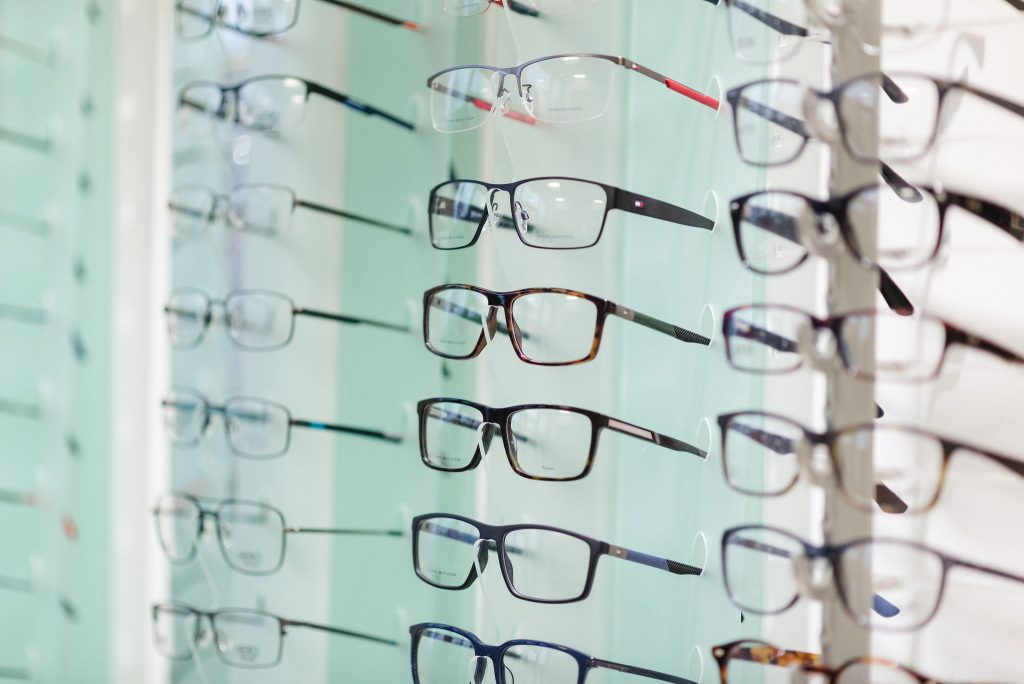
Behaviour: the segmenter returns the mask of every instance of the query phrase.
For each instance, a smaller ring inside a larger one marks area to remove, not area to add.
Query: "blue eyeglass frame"
[[[455,644],[473,647],[475,657],[489,659],[493,665],[497,684],[516,684],[507,681],[502,662],[508,650],[516,646],[534,646],[554,650],[570,656],[577,662],[579,669],[577,684],[584,684],[590,670],[602,668],[674,684],[697,684],[691,680],[634,666],[599,659],[567,646],[549,642],[525,639],[510,640],[498,645],[485,644],[473,633],[453,626],[441,623],[420,623],[410,627],[411,641],[411,670],[414,684],[420,684],[417,662],[420,641],[426,631],[432,629],[447,631],[460,636],[467,640],[469,644]]]

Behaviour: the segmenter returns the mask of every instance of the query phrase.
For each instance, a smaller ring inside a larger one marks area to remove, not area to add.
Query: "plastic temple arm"
[[[1004,231],[1018,241],[1024,242],[1024,216],[997,204],[959,193],[945,192],[945,195],[949,202],[991,223]]]
[[[607,554],[613,557],[644,565],[679,575],[694,575],[698,576],[704,572],[702,568],[679,562],[655,556],[613,545],[608,545]]]
[[[335,432],[357,435],[365,437],[377,439],[393,443],[401,443],[403,440],[402,436],[385,432],[380,430],[344,425],[297,419],[293,419],[289,422],[292,426]]]
[[[412,229],[407,227],[399,226],[368,217],[338,209],[333,208],[313,202],[305,200],[296,200],[295,207],[301,207],[358,222],[384,229],[408,235],[412,234]]]
[[[1008,362],[1018,364],[1024,363],[1024,359],[1018,354],[1003,347],[978,336],[974,335],[946,324],[947,344],[956,343],[972,348],[982,350],[994,355]]]
[[[442,299],[436,295],[431,298],[431,305],[439,309],[457,316],[471,322],[479,324],[482,326],[484,322],[481,315],[452,302]],[[498,332],[508,335],[510,330],[501,322],[497,322],[496,327]],[[530,339],[530,335],[524,331],[520,331],[520,337],[523,339]]]
[[[766,646],[753,646],[755,647],[734,648],[729,651],[730,659],[737,659],[764,664],[774,665],[782,667],[789,667],[793,665],[821,665],[821,655],[815,653],[787,650]]]
[[[693,454],[702,458],[707,458],[707,452],[680,440],[613,418],[608,418],[607,428],[616,432],[623,434],[673,450]]]
[[[379,116],[396,125],[411,131],[415,129],[415,125],[406,120],[335,90],[330,89],[313,82],[305,81],[310,93],[316,93],[335,101],[355,111],[371,116]]]
[[[616,316],[673,337],[684,342],[709,346],[711,339],[688,330],[618,305],[613,303],[609,302],[609,313]]]
[[[46,321],[46,314],[43,309],[16,305],[0,304],[0,317],[18,321],[30,324],[43,325]]]
[[[613,208],[635,214],[641,215],[674,223],[710,230],[714,228],[715,224],[713,220],[684,208],[659,200],[618,188],[614,188]]]
[[[541,17],[541,11],[529,6],[523,2],[515,0],[491,0],[491,2],[500,6],[506,6],[512,11],[526,16],[537,17]]]
[[[37,404],[33,404],[25,402],[6,400],[0,399],[0,413],[22,417],[34,420],[39,420],[42,416],[42,408]]]
[[[402,530],[380,530],[358,529],[330,528],[285,527],[284,533],[296,533],[325,534],[355,536],[382,537],[399,537],[403,536]]]
[[[321,1],[334,6],[343,8],[368,17],[396,26],[415,31],[419,31],[423,29],[423,25],[414,22],[394,17],[374,10],[341,0],[321,0]]]
[[[1019,116],[1024,117],[1024,105],[1011,101],[989,92],[977,89],[964,83],[950,83],[951,86],[972,94]]]
[[[602,668],[664,682],[668,682],[672,684],[697,684],[691,680],[676,676],[658,672],[642,668],[594,658],[590,661],[591,666],[595,668]]]
[[[671,79],[662,74],[623,57],[616,58],[620,65],[664,84],[671,90],[707,107],[717,111],[720,106],[719,100]],[[713,4],[717,4],[717,0],[704,0]]]
[[[316,310],[299,307],[294,307],[293,312],[297,315],[302,315],[356,325],[368,325],[380,328],[401,332],[408,332],[411,330],[406,326],[380,321],[338,314],[333,314]]]
[[[396,641],[359,632],[342,629],[314,623],[289,620],[283,618],[279,618],[283,629],[290,627],[303,627],[322,631],[337,635],[341,635],[387,645],[394,646],[399,645]]]
[[[731,316],[725,332],[726,334],[756,341],[778,351],[790,353],[798,353],[798,346],[797,342],[745,321],[737,320],[735,316]]]
[[[805,37],[809,35],[808,29],[781,18],[776,15],[741,0],[732,0],[731,3],[735,8],[742,11],[758,21],[781,34],[785,35]]]

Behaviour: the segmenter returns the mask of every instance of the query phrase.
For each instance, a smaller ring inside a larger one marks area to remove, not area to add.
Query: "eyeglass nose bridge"
[[[488,557],[488,546],[493,543],[491,540],[481,538],[473,542],[474,552],[474,559],[473,564],[478,577],[482,577],[487,565]]]
[[[810,598],[820,601],[829,597],[832,590],[833,568],[828,558],[822,555],[809,556],[802,552],[794,555],[793,561],[797,584],[801,593]]]
[[[826,447],[812,443],[806,437],[802,437],[797,441],[796,450],[803,474],[807,477],[808,481],[816,486],[826,488],[831,486],[835,481],[835,474],[831,457]]]
[[[837,143],[840,137],[838,118],[835,105],[832,101],[810,88],[806,88],[801,106],[806,129],[811,136],[831,145]]]
[[[821,371],[828,371],[832,365],[837,362],[837,355],[838,343],[832,330],[824,326],[816,327],[809,320],[798,329],[797,335],[798,347],[802,355],[814,369]]]
[[[841,225],[835,216],[829,212],[825,211],[815,216],[814,222],[801,222],[800,227],[801,233],[800,237],[802,244],[806,245],[814,254],[830,259],[836,258],[841,251],[842,235]]]
[[[490,659],[486,656],[481,656],[473,655],[467,661],[467,674],[469,675],[468,684],[482,684],[490,663]]]
[[[497,331],[497,316],[499,311],[503,311],[502,306],[492,305],[488,305],[483,322],[483,331],[485,338],[487,344],[493,341]]]
[[[500,430],[499,424],[488,422],[481,422],[476,430],[477,436],[477,446],[479,455],[483,457],[489,450],[490,445],[494,437]]]

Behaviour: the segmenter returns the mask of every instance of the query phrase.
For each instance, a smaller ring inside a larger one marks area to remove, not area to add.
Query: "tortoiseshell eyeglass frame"
[[[852,659],[835,668],[823,664],[820,654],[782,649],[763,641],[753,640],[740,640],[712,647],[712,654],[718,664],[722,684],[730,684],[728,680],[728,668],[730,660],[740,660],[783,668],[798,668],[801,672],[812,673],[823,676],[828,684],[847,684],[843,679],[844,673],[859,665],[868,665],[887,668],[902,673],[922,684],[943,684],[938,680],[924,675],[893,661],[869,656]],[[732,684],[745,684],[737,681]]]

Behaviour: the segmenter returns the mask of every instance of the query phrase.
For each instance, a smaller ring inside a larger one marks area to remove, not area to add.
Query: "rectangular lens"
[[[233,502],[224,504],[219,510],[217,535],[225,558],[230,566],[240,572],[250,574],[266,574],[276,571],[283,561],[285,539],[283,515],[275,509],[264,505],[252,503]]]
[[[210,302],[208,297],[202,292],[195,290],[180,290],[172,293],[165,310],[167,320],[169,337],[171,345],[177,348],[187,348],[195,346],[201,342],[209,321],[210,313]]]
[[[726,586],[732,600],[739,608],[760,614],[771,614],[783,612],[794,603],[799,595],[799,590],[794,559],[803,554],[803,546],[794,538],[766,528],[751,527],[733,531],[723,540],[724,568]]]
[[[852,615],[859,623],[872,629],[891,630],[908,630],[918,628],[931,618],[938,606],[944,582],[944,568],[942,558],[930,550],[901,542],[877,540],[857,543],[845,548],[839,557],[836,581],[840,584],[844,600]]]
[[[729,4],[729,26],[733,49],[740,60],[757,63],[771,63],[789,57],[806,41],[809,18],[806,0],[740,0]]]
[[[218,6],[220,23],[240,31],[257,35],[266,35],[280,33],[293,26],[297,18],[298,8],[298,0],[221,0]]]
[[[230,194],[227,211],[227,221],[229,226],[234,229],[270,237],[286,232],[290,226],[292,214],[295,204],[295,197],[290,189],[278,186],[253,184],[236,187]]]
[[[225,301],[227,322],[232,339],[242,346],[253,349],[273,349],[283,346],[289,342],[292,336],[294,324],[294,306],[288,298],[282,295],[268,292],[249,291],[231,294]]]
[[[478,452],[478,430],[485,416],[476,408],[461,403],[445,402],[437,402],[426,407],[421,418],[421,441],[423,458],[430,465],[436,468],[455,471],[464,469],[471,465]]]
[[[169,203],[169,207],[174,216],[174,236],[180,239],[195,239],[203,235],[213,220],[216,203],[216,197],[213,192],[206,188],[198,187],[182,187],[174,190]]]
[[[748,198],[739,213],[736,233],[742,260],[748,267],[758,273],[769,274],[784,273],[793,269],[807,258],[808,250],[802,245],[802,236],[817,229],[817,216],[813,208],[806,199],[798,195],[784,192],[766,192]]]
[[[486,295],[464,288],[448,288],[430,294],[426,302],[425,342],[434,353],[450,358],[468,358],[474,355],[477,348],[484,338],[483,326],[488,312],[488,303]]]
[[[460,520],[442,517],[435,517],[419,521],[414,533],[415,569],[420,578],[432,585],[447,588],[457,588],[465,584],[473,570],[477,552],[476,542],[480,539],[479,532],[475,526]]]
[[[843,124],[843,133],[853,154],[865,160],[883,159],[888,162],[904,161],[919,157],[927,151],[939,121],[939,89],[929,77],[897,75],[883,86],[882,77],[878,75],[859,78],[843,87],[838,107]],[[952,102],[945,102],[943,111],[953,112]]]
[[[506,554],[506,574],[514,589],[524,597],[546,601],[564,601],[576,599],[582,596],[585,590],[591,562],[591,551],[588,543],[576,537],[559,532],[534,528],[527,528],[509,532],[504,539]]]
[[[486,120],[496,101],[498,90],[503,77],[501,73],[489,69],[477,68],[459,68],[437,75],[430,83],[431,93],[431,114],[434,127],[441,132],[453,132],[469,130],[481,126]]]
[[[468,246],[474,242],[488,215],[488,191],[486,186],[478,183],[460,181],[445,184],[435,189],[432,195],[428,218],[432,246],[438,249],[458,249]]]
[[[419,684],[448,684],[461,681],[471,674],[476,665],[474,644],[460,634],[448,630],[436,628],[427,628],[420,632],[415,647],[415,666]]]
[[[604,187],[593,183],[560,178],[548,178],[530,181],[517,187],[514,196],[513,214],[517,228],[524,242],[532,246],[553,249],[571,249],[593,246],[600,237],[608,207],[608,197]]]
[[[229,444],[233,451],[240,455],[263,458],[276,456],[287,452],[290,435],[290,416],[283,406],[257,399],[235,398],[225,402],[223,415]]]
[[[940,371],[946,344],[946,328],[940,320],[926,317],[900,316],[894,313],[878,312],[861,315],[851,315],[845,318],[840,329],[840,349],[849,370],[852,374],[882,380],[920,381],[934,377]]]
[[[245,127],[272,135],[296,127],[303,121],[308,95],[306,83],[300,79],[288,77],[269,77],[251,80],[241,87],[238,92],[239,121]]]
[[[215,0],[180,0],[176,5],[176,12],[175,21],[177,33],[184,39],[193,39],[203,37],[211,31],[213,23]]]
[[[770,373],[793,372],[802,365],[800,343],[801,335],[811,324],[809,316],[801,312],[782,307],[762,306],[752,306],[733,310],[726,321],[727,353],[732,366],[742,370]]]
[[[228,117],[226,109],[224,96],[219,86],[212,83],[197,82],[186,85],[179,97],[178,114],[178,126],[183,136],[194,138],[208,134],[212,131],[218,121],[225,121]]]
[[[797,481],[800,471],[798,448],[804,438],[804,433],[799,427],[789,421],[758,413],[747,413],[731,417],[725,426],[723,438],[723,458],[727,482],[732,487],[744,493],[766,496],[779,495],[789,490]]]
[[[548,480],[572,479],[583,475],[587,468],[592,444],[593,426],[589,416],[573,411],[550,408],[531,408],[517,411],[511,415],[508,439],[512,449],[513,464],[520,473],[533,478]]]
[[[743,88],[738,94],[734,103],[734,113],[738,148],[742,158],[748,163],[765,166],[786,164],[797,158],[805,145],[807,130],[802,118],[806,88],[799,83],[779,80],[754,83]]]
[[[198,504],[192,499],[171,494],[160,497],[154,509],[154,514],[159,542],[170,562],[182,562],[190,559],[195,552],[200,528],[200,510]]]
[[[218,651],[223,661],[227,664],[235,666],[256,668],[273,666],[279,662],[283,640],[280,621],[275,617],[252,611],[231,610],[217,613],[213,619]]]
[[[165,429],[172,444],[176,446],[195,446],[200,440],[209,420],[208,405],[202,397],[185,391],[173,391],[162,400],[162,410]]]
[[[157,650],[166,657],[177,660],[186,660],[190,658],[192,652],[190,646],[194,632],[197,628],[196,621],[198,617],[193,615],[188,609],[174,606],[156,606],[154,610],[154,622],[153,627],[154,639]]]
[[[515,299],[512,308],[512,315],[519,334],[518,340],[523,354],[533,362],[556,365],[579,362],[591,355],[595,341],[598,309],[595,302],[574,294],[554,292],[543,292],[524,295]]]
[[[533,682],[549,684],[576,684],[580,678],[580,665],[574,656],[563,651],[538,645],[526,644],[515,644],[508,647],[503,653],[501,662],[507,682]]]
[[[615,71],[619,66],[612,61],[591,57],[568,56],[542,60],[526,66],[520,74],[520,84],[528,112],[539,120],[554,122],[576,122],[594,119],[604,115],[610,101]]]
[[[909,201],[887,186],[862,191],[852,198],[847,208],[847,221],[851,229],[850,236],[855,252],[863,259],[887,269],[905,269],[921,266],[930,261],[938,249],[941,241],[941,211],[933,194],[922,191],[920,201]]]

